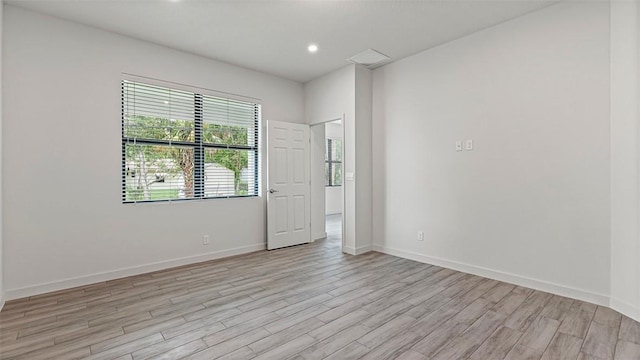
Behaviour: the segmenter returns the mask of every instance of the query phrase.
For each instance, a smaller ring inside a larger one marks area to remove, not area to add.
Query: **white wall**
[[[4,187],[8,189],[2,203],[7,210],[4,222],[5,258],[5,287],[8,298],[12,298],[210,258],[263,249],[265,241],[265,198],[228,199],[149,204],[121,204],[121,167],[120,80],[123,72],[162,79],[262,99],[263,125],[266,120],[304,122],[302,85],[294,82],[16,8],[8,5],[5,10],[4,93],[5,97],[4,126]],[[211,245],[202,246],[203,234],[211,234]]]
[[[325,187],[325,213],[326,215],[342,213],[342,204],[343,200],[342,191],[342,186],[332,186],[330,187]],[[341,122],[333,122],[325,124],[325,137],[327,138],[343,140],[343,130]],[[343,175],[343,182],[344,180],[344,173]]]
[[[343,129],[341,121],[337,121],[333,122],[327,123],[325,125],[325,130],[326,128],[325,134],[326,138],[338,139],[342,139],[343,135]]]
[[[310,173],[311,179],[311,187],[310,191],[311,201],[311,225],[312,239],[315,240],[325,238],[327,235],[326,231],[325,210],[325,195],[324,193],[325,185],[324,181],[325,177],[325,160],[324,156],[325,144],[325,127],[322,123],[318,125],[310,126],[311,148],[310,147],[311,165]]]
[[[342,214],[342,187],[340,186],[325,187],[325,215]]]
[[[604,304],[608,303],[610,275],[609,60],[609,12],[607,3],[562,3],[479,32],[374,70],[374,159],[373,180],[375,249],[383,251]],[[474,151],[455,152],[455,140],[474,139]],[[425,231],[425,241],[417,242],[417,232]]]
[[[352,119],[355,115],[355,106],[354,102],[355,94],[355,66],[349,65],[318,78],[304,84],[304,103],[305,121],[309,124],[317,124],[340,119],[344,116]]]
[[[3,33],[3,9],[4,5],[3,0],[0,0],[0,310],[2,309],[5,300],[4,275],[4,263],[3,259],[4,255],[3,248],[3,226],[4,222],[3,217],[2,201],[3,187],[2,183],[3,175],[2,169],[3,167],[2,161],[3,157],[3,152],[2,129],[3,125],[2,94],[2,61],[3,47],[2,43]]]
[[[339,118],[343,115],[344,141],[343,165],[344,179],[342,188],[344,192],[343,215],[343,251],[355,255],[372,250],[371,225],[371,117],[371,71],[354,65],[349,65],[305,84],[305,119],[308,124],[315,124]],[[348,173],[354,173],[354,180],[348,180]],[[312,209],[312,214],[319,209]]]
[[[355,145],[355,172],[356,236],[355,252],[358,254],[373,250],[372,225],[372,105],[372,74],[371,70],[356,65],[355,72],[355,110],[355,124],[346,122],[345,134],[347,144],[351,143]],[[355,137],[355,141],[348,140]],[[352,129],[351,125],[355,125]]]
[[[640,244],[638,244],[640,212],[638,208],[640,204],[639,188],[640,184],[638,126],[640,112],[638,106],[640,95],[639,79],[640,53],[640,6],[635,2],[611,2],[611,9],[611,307],[624,313],[640,321]]]
[[[305,121],[309,124],[317,124],[343,118],[343,126],[349,122],[354,122],[355,116],[355,66],[349,65],[304,84]],[[344,207],[343,241],[344,245],[344,251],[353,253],[355,248],[355,202],[355,196],[347,197]],[[355,160],[354,149],[345,148],[343,155],[343,176],[345,171],[354,171],[352,165]],[[313,214],[325,214],[325,209],[312,204],[312,228],[318,228],[321,224],[314,224],[313,220],[325,222],[324,215],[321,219]],[[349,194],[355,194],[355,188],[353,182],[348,183],[344,180],[342,189]],[[315,195],[313,186],[311,197],[318,196],[324,197],[325,189],[316,189],[315,192],[322,192]],[[324,185],[324,175],[321,183]]]

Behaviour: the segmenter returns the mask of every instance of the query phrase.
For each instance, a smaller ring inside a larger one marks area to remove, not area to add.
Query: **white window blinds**
[[[250,196],[257,196],[259,192],[259,148],[260,104],[226,98],[126,80],[122,80],[122,202],[134,202]]]

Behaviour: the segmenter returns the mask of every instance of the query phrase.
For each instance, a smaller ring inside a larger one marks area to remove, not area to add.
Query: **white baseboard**
[[[595,293],[586,290],[578,289],[562,285],[495,270],[454,261],[429,256],[417,253],[378,245],[374,245],[374,250],[383,253],[429,264],[443,267],[475,275],[518,285],[563,296],[585,301],[604,306],[609,306],[609,296]]]
[[[342,249],[343,253],[346,253],[352,255],[356,255],[356,253],[355,248],[347,246],[343,246]]]
[[[4,293],[0,293],[0,311],[1,311],[5,303],[5,298]]]
[[[343,248],[343,252],[352,255],[358,255],[366,253],[374,250],[372,245],[366,245],[368,246],[363,246],[355,248],[354,247],[344,246]]]
[[[21,288],[6,290],[4,300],[12,300],[40,294],[82,286],[150,272],[201,262],[232,256],[258,251],[265,250],[266,244],[256,244],[247,246],[218,251],[159,262],[94,274],[45,283]]]
[[[313,234],[313,241],[325,238],[327,237],[327,233],[325,232],[318,232]]]
[[[615,310],[635,320],[636,321],[640,322],[640,308],[632,305],[626,302],[616,298],[610,297],[610,307]]]
[[[357,256],[358,255],[363,254],[368,252],[373,251],[373,245],[369,245],[365,246],[357,247],[355,252]]]

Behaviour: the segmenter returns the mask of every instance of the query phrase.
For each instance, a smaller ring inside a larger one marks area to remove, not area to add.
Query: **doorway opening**
[[[342,252],[344,248],[344,219],[345,215],[344,206],[344,181],[343,177],[344,167],[344,116],[310,125],[311,141],[311,197],[312,241],[322,241],[322,246]]]
[[[343,193],[344,172],[343,159],[343,126],[342,119],[337,120],[324,123],[325,144],[324,149],[324,181],[325,189],[324,193],[325,209],[325,227],[327,236],[326,240],[329,246],[333,245],[341,247],[343,242]]]

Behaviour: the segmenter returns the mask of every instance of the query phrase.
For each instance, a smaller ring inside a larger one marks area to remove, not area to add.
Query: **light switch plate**
[[[347,181],[354,181],[354,178],[355,176],[353,172],[346,172],[345,177]]]
[[[462,141],[461,140],[457,140],[459,141],[456,141],[455,146],[456,151],[462,151],[463,149]]]
[[[470,140],[466,140],[465,146],[466,150],[473,150],[473,140],[469,139]]]

